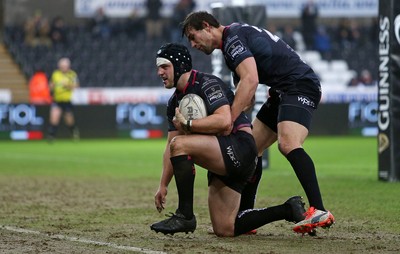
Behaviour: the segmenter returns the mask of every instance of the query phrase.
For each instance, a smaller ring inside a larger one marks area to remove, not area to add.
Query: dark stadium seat
[[[66,56],[71,58],[72,68],[76,70],[79,76],[82,87],[91,87],[118,86],[122,87],[139,86],[159,86],[159,79],[156,74],[154,59],[155,52],[163,42],[162,40],[145,41],[144,36],[139,33],[135,38],[124,33],[124,29],[117,29],[117,34],[113,37],[107,40],[94,38],[86,27],[82,26],[72,26],[67,28],[67,44],[56,45],[52,47],[40,46],[33,47],[25,45],[23,40],[23,31],[22,27],[14,26],[6,26],[4,33],[4,41],[15,60],[20,66],[26,76],[30,77],[37,66],[42,67],[49,77],[56,66],[58,58]]]
[[[102,87],[106,86],[121,87],[138,87],[161,86],[160,79],[156,76],[155,60],[154,56],[157,50],[166,40],[161,39],[146,41],[143,33],[138,33],[133,36],[126,34],[126,30],[121,24],[117,24],[119,27],[110,39],[98,39],[93,37],[88,27],[81,25],[67,27],[67,44],[50,47],[41,46],[37,47],[31,47],[24,44],[24,34],[22,26],[12,26],[8,25],[4,26],[3,40],[9,51],[26,76],[30,77],[37,66],[41,66],[49,76],[55,68],[58,58],[65,56],[71,57],[72,66],[79,75],[82,87]],[[336,43],[332,42],[332,60],[339,59],[345,59],[350,69],[359,71],[363,69],[376,70],[378,64],[377,49],[371,40],[357,46],[357,50],[352,49],[348,50],[342,48]],[[200,71],[212,72],[211,57],[186,45],[190,50],[193,60],[193,66]],[[371,73],[376,76],[376,72]]]

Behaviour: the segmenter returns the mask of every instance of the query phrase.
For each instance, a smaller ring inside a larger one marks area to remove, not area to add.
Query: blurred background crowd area
[[[49,76],[56,67],[57,60],[61,57],[70,57],[73,69],[77,72],[82,87],[149,87],[160,86],[160,81],[156,74],[154,55],[161,44],[168,42],[179,42],[187,44],[187,40],[181,37],[179,24],[187,14],[194,10],[198,10],[198,2],[193,0],[177,0],[171,8],[171,15],[163,15],[160,11],[164,3],[159,0],[143,0],[146,10],[145,14],[140,14],[133,9],[128,17],[122,18],[109,17],[101,6],[89,17],[74,17],[74,1],[66,0],[52,1],[38,0],[34,1],[24,0],[0,0],[2,7],[2,40],[5,47],[28,81],[37,70],[42,70]],[[305,1],[304,7],[295,18],[268,18],[264,27],[280,37],[301,55],[327,83],[330,78],[334,79],[333,86],[338,78],[342,78],[340,86],[376,86],[378,63],[377,41],[378,37],[378,17],[344,18],[320,18],[316,5],[314,10],[308,6],[313,1]],[[211,58],[198,51],[191,49],[195,69],[212,73]],[[350,75],[340,75],[345,72]]]

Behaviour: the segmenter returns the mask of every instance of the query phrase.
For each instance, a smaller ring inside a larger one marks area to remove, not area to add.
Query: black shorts
[[[71,102],[54,102],[53,101],[52,106],[55,106],[60,108],[64,111],[62,112],[73,112],[73,106]]]
[[[275,132],[277,132],[277,123],[284,121],[292,121],[301,124],[309,130],[311,124],[312,116],[314,111],[317,107],[321,98],[321,94],[319,92],[319,96],[313,96],[313,97],[301,94],[302,93],[274,93],[270,93],[270,96],[267,101],[263,104],[261,108],[257,114],[257,118]]]
[[[257,158],[257,148],[253,136],[246,132],[242,131],[238,131],[227,136],[219,136],[217,137],[223,157],[227,172],[227,175],[223,176],[208,171],[208,184],[210,184],[213,177],[216,177],[222,181],[225,185],[238,192],[241,193],[247,182],[253,175],[255,170]]]

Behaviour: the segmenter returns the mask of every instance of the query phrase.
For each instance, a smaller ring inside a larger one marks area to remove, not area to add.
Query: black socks
[[[58,125],[50,125],[48,131],[48,135],[52,137],[54,137],[58,129]]]
[[[174,176],[177,188],[179,199],[178,210],[188,219],[192,219],[193,215],[193,201],[194,187],[195,173],[195,169],[193,161],[190,156],[186,155],[181,155],[170,158],[174,171]]]
[[[262,165],[262,157],[258,157],[257,165],[253,176],[249,182],[247,184],[242,191],[241,197],[241,201],[239,211],[243,211],[249,209],[253,209],[256,200],[256,196],[258,188],[258,186],[262,176],[262,170],[263,172]]]
[[[303,148],[298,148],[291,151],[286,157],[292,166],[305,192],[309,202],[310,206],[312,206],[319,210],[325,210],[323,204],[318,182],[316,175],[314,163],[313,162],[309,155],[305,152]]]
[[[259,209],[251,209],[239,212],[239,213],[235,221],[235,225],[234,234],[236,236],[246,233],[252,230],[260,227],[264,225],[276,221],[291,218],[292,215],[290,206],[287,204],[283,204],[281,205]]]

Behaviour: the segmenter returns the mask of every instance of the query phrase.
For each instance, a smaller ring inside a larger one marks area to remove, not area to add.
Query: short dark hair
[[[195,29],[196,30],[200,30],[204,28],[204,26],[203,22],[207,22],[210,26],[217,28],[221,26],[221,25],[217,19],[211,14],[205,11],[196,11],[198,12],[193,12],[187,15],[185,19],[181,24],[182,30],[182,37],[184,36],[187,31],[191,28]]]

